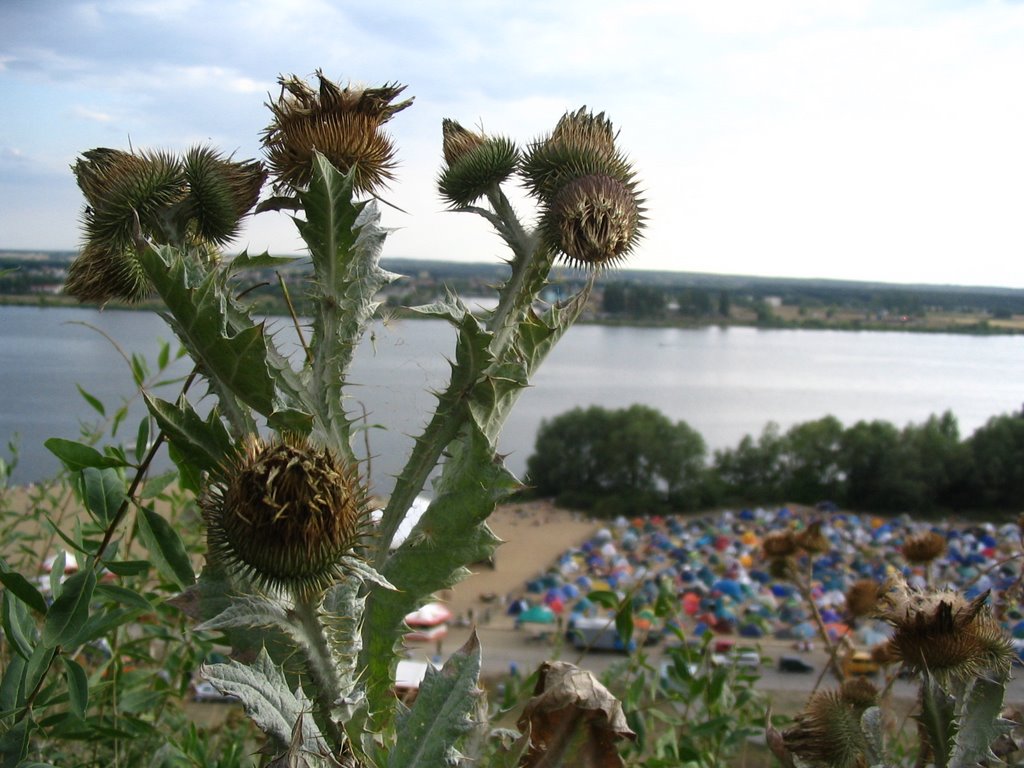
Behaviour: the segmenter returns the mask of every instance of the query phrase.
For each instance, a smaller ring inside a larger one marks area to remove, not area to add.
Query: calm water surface
[[[984,337],[871,332],[761,330],[743,328],[684,330],[577,326],[570,331],[542,367],[531,388],[524,393],[500,441],[510,469],[521,475],[541,421],[578,406],[622,407],[642,402],[698,429],[712,449],[734,446],[745,433],[759,433],[768,420],[783,428],[832,413],[847,425],[861,419],[885,419],[900,426],[951,409],[966,436],[992,416],[1019,409],[1024,399],[1024,337]],[[108,411],[133,391],[131,372],[104,332],[125,349],[155,360],[158,339],[174,338],[161,319],[150,313],[0,306],[0,442],[18,433],[21,458],[13,479],[25,483],[54,473],[58,464],[41,445],[50,436],[77,438],[80,425],[98,417],[76,391],[76,383],[108,403]],[[385,428],[371,430],[372,473],[379,492],[390,490],[389,476],[399,471],[435,400],[427,390],[444,388],[455,335],[442,321],[416,320],[377,325],[363,343],[352,371],[351,406],[358,414],[365,405],[371,423]],[[281,343],[290,347],[294,335],[284,320],[271,320]],[[124,429],[126,439],[133,436],[144,409],[137,403]],[[176,386],[156,391],[164,399],[175,399]],[[181,360],[174,373],[184,376],[189,365]]]

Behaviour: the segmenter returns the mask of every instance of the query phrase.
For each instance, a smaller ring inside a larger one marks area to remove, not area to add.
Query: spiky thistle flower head
[[[266,176],[261,164],[255,161],[235,162],[206,147],[193,147],[183,158],[168,152],[128,152],[102,147],[85,152],[71,168],[87,202],[83,215],[84,242],[80,253],[69,269],[65,290],[80,300],[103,303],[115,299],[132,302],[145,298],[151,291],[137,257],[141,239],[188,248],[205,259],[216,257],[217,247],[236,237],[241,221],[255,203]]]
[[[438,189],[443,198],[456,208],[470,205],[492,188],[506,180],[517,170],[520,160],[519,150],[515,143],[505,137],[492,137],[466,129],[454,120],[444,119],[442,123],[443,152],[446,165],[438,180]]]
[[[645,222],[643,201],[638,192],[635,172],[631,164],[615,146],[616,134],[611,123],[602,113],[595,115],[585,108],[565,114],[549,137],[533,143],[523,159],[521,170],[526,186],[542,205],[542,233],[544,244],[557,253],[561,253],[570,264],[592,268],[614,265],[628,254],[640,239]]]
[[[876,615],[894,627],[889,645],[895,657],[914,673],[929,672],[942,682],[964,681],[984,674],[1003,679],[1008,675],[1014,654],[1009,640],[987,608],[988,591],[969,601],[954,591],[918,591],[912,589],[899,577],[889,581]]]
[[[792,726],[782,733],[784,746],[808,765],[825,768],[862,768],[866,765],[865,758],[867,743],[860,725],[861,716],[866,708],[874,703],[877,693],[870,681],[846,681],[840,690],[816,691],[809,699],[802,712],[797,715]]]
[[[903,555],[908,562],[914,564],[928,564],[945,553],[947,546],[945,537],[935,531],[927,531],[908,537],[904,542],[902,548]]]
[[[762,549],[766,558],[771,559],[778,559],[791,557],[798,553],[798,546],[792,530],[784,530],[782,531],[772,531],[765,536],[762,542]]]
[[[366,494],[354,468],[347,467],[329,451],[312,444],[304,437],[287,435],[270,443],[251,437],[238,456],[205,491],[200,502],[207,528],[209,554],[261,588],[301,594],[323,589],[343,574],[343,558],[352,554],[368,521]]]
[[[296,190],[305,188],[311,180],[315,153],[323,154],[341,173],[353,173],[355,191],[363,193],[374,193],[394,178],[395,152],[392,140],[382,128],[395,114],[411,105],[412,99],[394,102],[407,86],[391,82],[377,88],[341,87],[317,70],[319,86],[316,90],[305,81],[294,76],[282,76],[279,80],[282,95],[268,104],[273,119],[263,133],[262,143],[275,184],[279,189]]]

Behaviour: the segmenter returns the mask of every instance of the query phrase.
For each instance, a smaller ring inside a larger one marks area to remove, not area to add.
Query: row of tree
[[[1024,412],[994,417],[966,439],[961,439],[956,418],[949,412],[901,429],[886,421],[861,421],[847,428],[833,416],[799,424],[784,432],[770,422],[758,437],[745,436],[735,448],[709,453],[701,435],[683,421],[674,423],[659,411],[640,404],[625,409],[577,408],[543,423],[538,433],[534,453],[527,461],[527,482],[535,495],[556,497],[560,503],[606,516],[705,508],[728,504],[815,503],[828,500],[854,510],[931,515],[953,510],[963,514],[1024,512]]]

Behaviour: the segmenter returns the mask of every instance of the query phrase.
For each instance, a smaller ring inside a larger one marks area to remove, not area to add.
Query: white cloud
[[[113,121],[113,116],[109,113],[82,106],[74,106],[71,111],[72,115],[77,118],[100,123],[109,123]]]

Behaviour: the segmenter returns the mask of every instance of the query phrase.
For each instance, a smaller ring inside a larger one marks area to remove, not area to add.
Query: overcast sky
[[[384,222],[395,229],[385,255],[487,262],[502,253],[500,244],[479,218],[445,212],[435,189],[444,116],[528,143],[549,131],[564,112],[583,105],[606,112],[621,131],[619,140],[638,168],[649,206],[649,228],[629,267],[704,272],[1024,287],[1024,3],[1001,0],[683,0],[612,2],[597,0],[467,0],[358,3],[327,0],[1,0],[0,16],[0,248],[75,248],[82,200],[68,167],[80,152],[98,146],[180,150],[207,141],[240,159],[259,156],[258,135],[269,119],[265,104],[280,72],[309,76],[318,68],[339,81],[407,83],[417,102],[388,124],[399,148],[399,178],[385,196],[409,214],[387,211]],[[238,246],[284,254],[301,248],[288,218],[266,213],[252,220]]]

